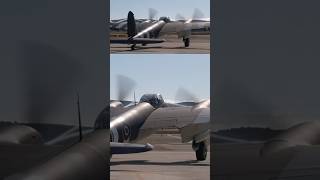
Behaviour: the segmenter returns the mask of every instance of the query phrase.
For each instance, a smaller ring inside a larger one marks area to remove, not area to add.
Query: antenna
[[[79,92],[77,92],[77,103],[78,117],[78,121],[79,125],[78,123],[79,127],[79,141],[83,140],[82,139],[82,129],[81,120],[80,105],[80,99]]]
[[[136,102],[135,91],[134,92],[134,104],[136,107]]]

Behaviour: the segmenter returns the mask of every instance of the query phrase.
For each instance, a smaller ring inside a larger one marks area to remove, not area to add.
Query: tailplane
[[[131,11],[129,11],[127,21],[127,30],[128,38],[131,38],[137,34],[136,25],[134,15]]]

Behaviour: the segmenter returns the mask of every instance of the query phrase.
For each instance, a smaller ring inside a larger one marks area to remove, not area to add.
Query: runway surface
[[[319,154],[320,150],[320,146],[298,146],[290,148],[271,154],[264,156],[260,155],[260,151],[263,146],[263,143],[236,143],[232,144],[214,144],[212,159],[213,162],[211,167],[213,172],[212,177],[216,180],[236,180],[240,179],[253,180],[306,180],[311,180],[320,179],[320,158]]]
[[[149,179],[156,180],[205,180],[210,179],[210,153],[208,153],[207,160],[199,162],[196,161],[195,153],[192,149],[191,144],[184,144],[180,143],[180,137],[177,135],[153,135],[143,141],[138,143],[144,143],[148,142],[154,145],[155,149],[149,152],[143,153],[124,155],[114,155],[111,160],[111,165],[110,169],[111,173],[111,180],[118,180],[122,179],[139,180]]]
[[[166,41],[162,43],[158,44],[149,44],[145,46],[137,45],[135,50],[132,51],[130,48],[130,45],[120,44],[110,44],[110,52],[113,53],[162,53],[195,54],[209,54],[210,52],[210,35],[192,35],[190,39],[190,46],[185,48],[182,39],[177,39],[177,35],[169,35],[167,36],[161,37],[161,39],[165,39]]]

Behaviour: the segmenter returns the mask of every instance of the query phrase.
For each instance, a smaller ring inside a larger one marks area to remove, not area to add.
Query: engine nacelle
[[[296,125],[290,128],[276,137],[264,143],[264,145],[259,153],[263,156],[267,155],[287,149],[291,147],[302,145],[302,146],[315,145],[319,145],[320,143],[320,122],[312,121],[314,122],[307,122]]]
[[[114,142],[128,142],[136,139],[138,136],[140,128],[144,123],[147,118],[156,108],[155,108],[150,104],[146,102],[142,102],[121,114],[111,119],[110,127],[111,141]]]
[[[102,111],[101,111],[96,119],[94,127],[96,129],[107,129],[108,127],[108,123],[109,123],[108,119],[110,115],[109,107],[104,108]]]
[[[123,104],[119,101],[113,101],[110,103],[110,107],[113,108],[123,107]]]
[[[75,179],[79,180],[96,179],[108,179],[108,174],[107,170],[109,158],[108,158],[110,151],[109,143],[107,143],[106,139],[107,129],[103,130],[97,130],[87,136],[80,142],[53,157],[46,162],[37,166],[19,173],[12,175],[6,179],[33,180],[68,180]]]
[[[0,144],[4,143],[15,144],[39,144],[43,143],[43,141],[42,137],[38,131],[29,126],[23,125],[7,125],[9,126],[1,127],[0,130]]]

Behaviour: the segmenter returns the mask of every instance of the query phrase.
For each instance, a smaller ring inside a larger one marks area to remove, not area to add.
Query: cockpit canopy
[[[162,20],[167,23],[171,21],[169,17],[160,17],[159,20],[161,21]]]
[[[141,97],[140,102],[140,103],[142,102],[146,102],[150,104],[155,108],[157,108],[161,106],[164,102],[163,98],[162,98],[161,94],[145,94]]]

